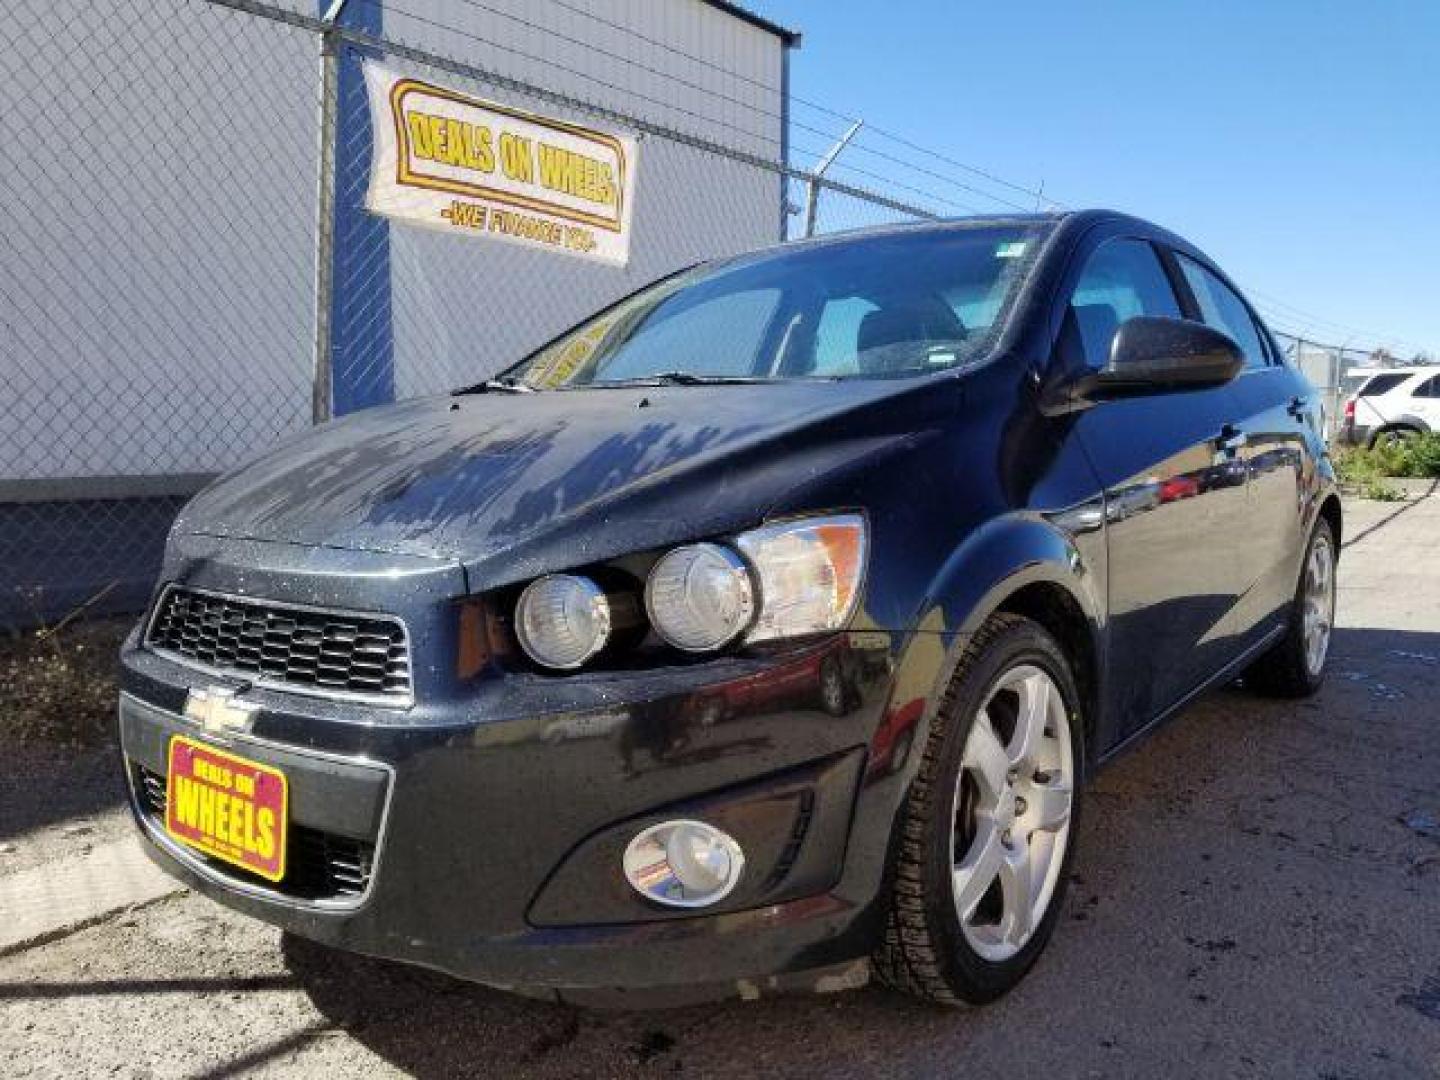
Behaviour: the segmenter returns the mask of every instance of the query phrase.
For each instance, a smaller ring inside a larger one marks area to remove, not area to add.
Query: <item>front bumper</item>
[[[843,665],[816,655],[708,664],[702,686],[693,672],[626,674],[560,700],[553,679],[522,677],[498,692],[406,714],[255,688],[244,695],[261,706],[248,731],[203,732],[182,715],[186,691],[224,681],[128,643],[124,652],[120,731],[134,812],[156,862],[193,888],[237,910],[336,947],[428,966],[480,982],[518,989],[612,990],[735,982],[833,966],[868,953],[877,926],[876,907],[894,798],[863,783],[867,738],[885,701],[884,667],[839,638],[818,651],[844,653]],[[164,748],[178,731],[284,770],[290,779],[293,867],[279,884],[253,879],[171,840],[163,831]],[[618,850],[645,825],[681,816],[707,819],[735,835],[747,852],[745,878],[713,914],[655,908],[634,893],[619,875]],[[846,712],[821,709],[812,675],[839,667],[847,673]]]

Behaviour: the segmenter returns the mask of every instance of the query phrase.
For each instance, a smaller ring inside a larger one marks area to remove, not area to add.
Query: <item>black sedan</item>
[[[1342,515],[1310,385],[1285,359],[1234,284],[1194,246],[1145,222],[1104,211],[894,227],[791,245],[690,268],[620,301],[496,378],[452,394],[366,411],[303,435],[209,487],[176,520],[153,606],[124,647],[119,726],[134,812],[156,861],[196,890],[300,935],[514,989],[591,997],[843,982],[865,971],[936,1002],[987,1001],[1016,984],[1043,949],[1061,910],[1087,775],[1210,686],[1240,676],[1257,692],[1309,695],[1324,676]]]

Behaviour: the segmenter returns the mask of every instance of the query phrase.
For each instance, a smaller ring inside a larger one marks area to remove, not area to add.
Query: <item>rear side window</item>
[[[1412,392],[1412,396],[1430,398],[1440,398],[1440,376],[1436,376],[1427,380]]]
[[[1182,254],[1177,253],[1176,257],[1187,283],[1199,306],[1203,320],[1207,325],[1225,332],[1239,345],[1244,356],[1247,368],[1261,368],[1267,366],[1267,354],[1254,321],[1245,304],[1238,295],[1214,274],[1198,263]]]
[[[1137,316],[1180,318],[1181,314],[1175,296],[1154,249],[1142,240],[1116,239],[1105,242],[1092,253],[1082,272],[1071,297],[1062,334],[1069,350],[1080,350],[1086,366],[1099,369],[1106,364],[1115,332],[1124,321]]]
[[[1356,393],[1356,397],[1378,397],[1397,387],[1412,377],[1406,373],[1390,373],[1372,376]]]

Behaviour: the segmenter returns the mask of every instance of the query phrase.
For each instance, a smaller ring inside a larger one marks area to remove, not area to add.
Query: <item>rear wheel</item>
[[[1333,527],[1323,516],[1317,523],[1308,545],[1284,635],[1276,645],[1252,665],[1245,675],[1246,685],[1261,693],[1281,697],[1304,697],[1315,693],[1322,685],[1332,632],[1335,607],[1337,553]]]
[[[1416,428],[1405,426],[1383,428],[1371,437],[1370,446],[1372,447],[1393,445],[1418,436],[1421,432]]]
[[[1044,629],[1028,619],[1003,614],[988,621],[969,646],[933,722],[920,772],[905,805],[895,843],[889,914],[875,966],[882,980],[926,999],[947,1004],[988,1002],[1013,987],[1039,956],[1058,918],[1071,856],[1084,756],[1075,685],[1065,653]]]

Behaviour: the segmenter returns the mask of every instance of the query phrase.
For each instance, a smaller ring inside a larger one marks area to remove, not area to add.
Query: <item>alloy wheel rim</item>
[[[1334,602],[1334,552],[1329,538],[1322,532],[1316,538],[1307,557],[1302,600],[1302,626],[1307,668],[1312,676],[1318,675],[1324,664],[1332,631]]]
[[[1030,941],[1051,903],[1067,849],[1074,796],[1074,766],[1068,712],[1059,688],[1049,674],[1037,666],[1024,663],[1008,670],[994,683],[975,718],[963,751],[952,822],[952,891],[965,941],[984,959],[997,963],[1013,957]]]

